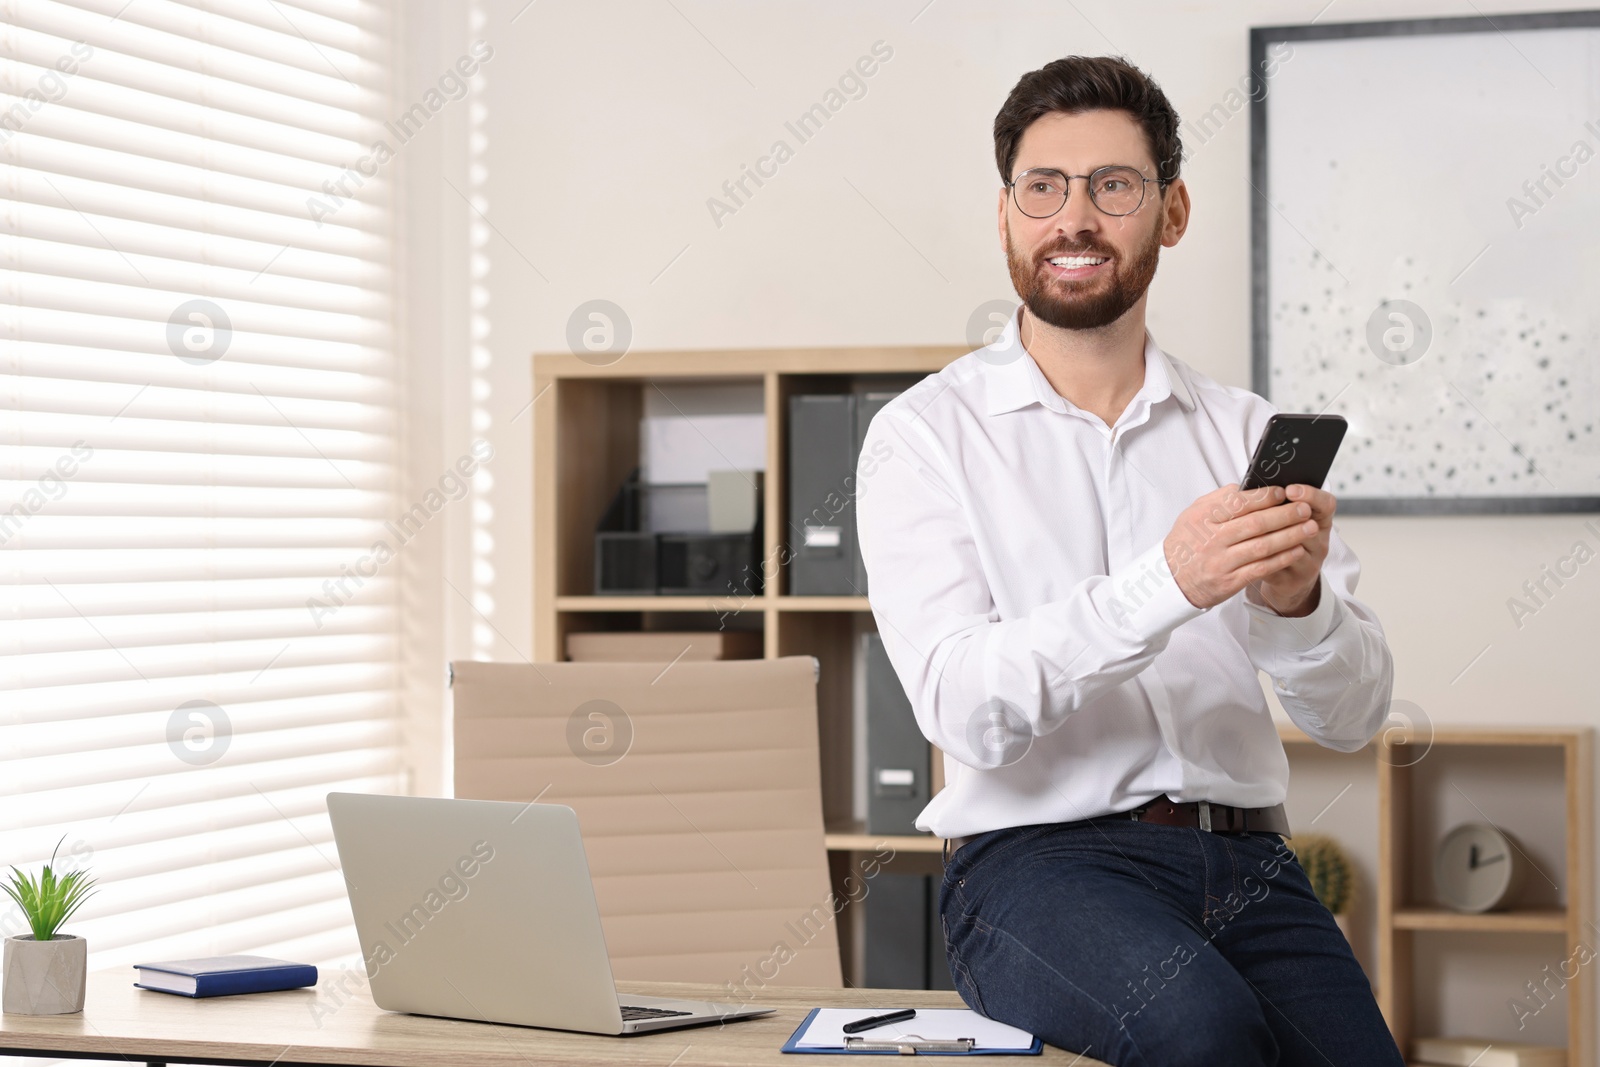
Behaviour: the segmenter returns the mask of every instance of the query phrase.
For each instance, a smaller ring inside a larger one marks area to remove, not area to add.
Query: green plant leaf
[[[93,878],[84,870],[71,871],[58,876],[53,868],[61,844],[66,839],[64,834],[52,854],[50,863],[46,864],[37,879],[13,866],[9,883],[0,886],[22,910],[36,941],[52,940],[63,923],[95,892]]]

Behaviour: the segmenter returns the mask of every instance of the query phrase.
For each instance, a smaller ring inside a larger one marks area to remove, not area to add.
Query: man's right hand
[[[1310,512],[1306,504],[1286,501],[1285,489],[1274,485],[1242,492],[1235,482],[1199,497],[1180,516],[1163,544],[1168,565],[1186,598],[1196,607],[1209,608],[1232,597],[1246,586],[1295,562],[1308,551],[1301,544],[1317,534],[1305,528]]]

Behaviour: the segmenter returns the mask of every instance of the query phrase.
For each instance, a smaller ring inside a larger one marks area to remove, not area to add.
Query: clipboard
[[[1014,1048],[983,1047],[970,1037],[953,1038],[946,1036],[927,1038],[917,1034],[917,1018],[898,1025],[882,1027],[882,1034],[844,1036],[842,1045],[800,1044],[824,1008],[813,1008],[782,1047],[784,1053],[816,1054],[917,1055],[1041,1055],[1043,1043],[1039,1037],[1033,1035],[1030,1046]],[[989,1027],[1001,1026],[965,1009],[919,1009],[919,1014],[945,1012],[967,1014]],[[875,1009],[860,1009],[849,1012],[854,1018],[873,1014]]]

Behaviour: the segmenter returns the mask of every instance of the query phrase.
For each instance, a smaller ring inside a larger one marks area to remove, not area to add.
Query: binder
[[[855,585],[858,552],[856,542],[854,456],[856,399],[850,394],[811,394],[790,396],[788,452],[789,474],[789,527],[786,532],[793,556],[788,566],[790,595],[860,595]]]
[[[847,379],[850,392],[794,395],[789,399],[788,452],[788,536],[792,554],[789,593],[793,595],[868,595],[867,577],[856,531],[857,470],[870,421],[887,403],[920,380],[921,375],[862,375]]]
[[[868,772],[866,829],[869,834],[917,834],[915,819],[931,798],[931,747],[918,726],[909,700],[885,650],[881,636],[874,631],[863,636],[866,679],[865,718]]]
[[[901,381],[891,385],[858,385],[856,394],[855,417],[851,470],[853,475],[858,467],[869,426],[874,416],[886,405],[914,382]],[[855,583],[860,595],[868,595],[868,579],[863,558],[858,547],[853,560]],[[855,517],[852,509],[852,527]]]
[[[782,1047],[781,1052],[814,1054],[943,1055],[1041,1055],[1043,1044],[1040,1038],[964,1009],[918,1009],[917,1018],[881,1027],[864,1035],[844,1035],[839,1032],[843,1022],[885,1012],[885,1008],[813,1008]]]
[[[927,875],[929,929],[928,934],[929,990],[955,990],[953,977],[949,967],[945,934],[939,908],[940,877]]]
[[[902,873],[885,870],[872,879],[870,890],[862,901],[864,934],[864,984],[868,989],[928,989],[928,974],[927,875]]]
[[[863,900],[864,952],[864,985],[868,988],[954,990],[953,978],[948,965],[944,932],[938,909],[939,877],[883,871],[873,881],[871,890]]]

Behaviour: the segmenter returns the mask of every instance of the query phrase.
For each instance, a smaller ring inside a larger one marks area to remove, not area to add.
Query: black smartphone
[[[1240,487],[1242,491],[1271,485],[1285,487],[1295,483],[1321,488],[1330,470],[1347,427],[1347,421],[1339,415],[1279,414],[1270,416]]]

